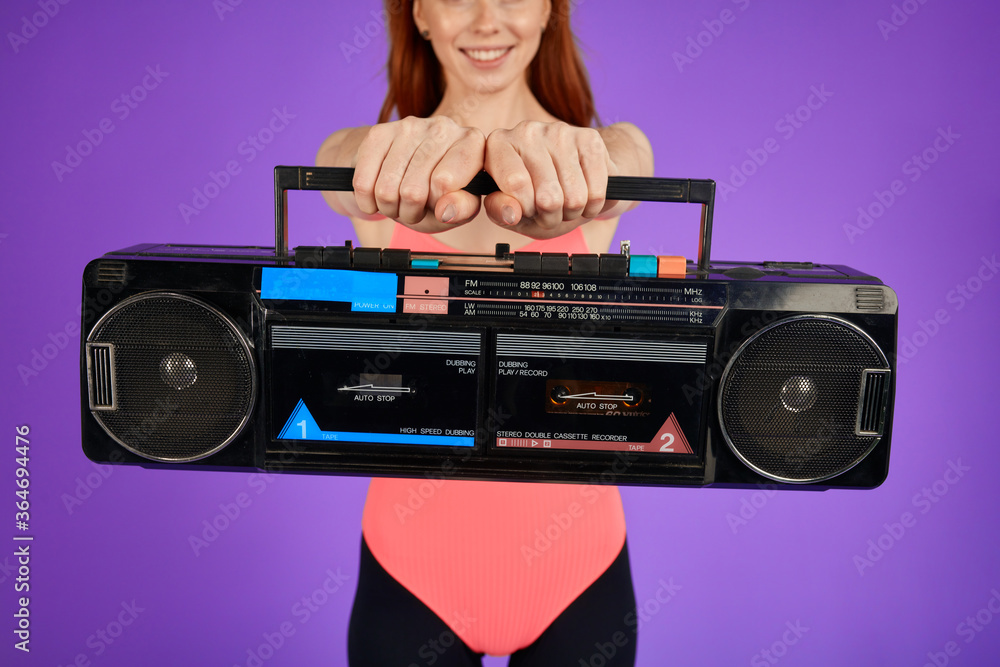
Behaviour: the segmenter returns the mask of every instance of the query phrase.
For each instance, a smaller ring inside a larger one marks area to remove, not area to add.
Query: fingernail
[[[456,209],[454,204],[449,204],[443,212],[441,220],[442,222],[447,223],[454,219],[456,215]]]
[[[515,213],[511,206],[507,205],[502,208],[502,217],[505,223],[512,226],[516,222]]]

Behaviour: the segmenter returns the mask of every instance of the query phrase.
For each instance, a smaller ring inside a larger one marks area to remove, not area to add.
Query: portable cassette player
[[[350,190],[352,169],[277,167],[275,171],[276,233],[275,247],[139,245],[103,255],[84,269],[81,380],[83,450],[93,461],[136,464],[153,468],[251,469],[378,476],[690,486],[775,486],[812,489],[877,487],[887,475],[895,380],[897,301],[894,291],[872,276],[847,267],[799,262],[713,262],[710,255],[715,190],[712,180],[610,178],[607,198],[702,204],[698,261],[630,253],[573,254],[513,252],[501,245],[489,256],[341,246],[287,248],[287,190]],[[496,184],[483,172],[467,189],[477,195],[494,191]]]

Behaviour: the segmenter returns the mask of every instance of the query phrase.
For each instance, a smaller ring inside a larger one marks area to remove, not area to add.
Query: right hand
[[[479,213],[482,198],[462,190],[483,168],[486,138],[479,129],[459,126],[451,118],[436,116],[429,118],[408,117],[401,120],[372,126],[358,148],[353,160],[355,170],[353,182],[356,203],[363,213],[371,215],[379,214],[425,233],[436,233],[469,222]]]

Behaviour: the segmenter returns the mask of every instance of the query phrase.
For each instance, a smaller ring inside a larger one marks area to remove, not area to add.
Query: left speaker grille
[[[114,410],[93,406],[93,415],[114,439],[137,454],[157,461],[191,461],[208,456],[228,444],[247,423],[255,396],[255,371],[249,345],[238,329],[229,319],[204,302],[182,295],[153,293],[127,299],[109,311],[90,334],[88,345],[97,358],[99,348],[113,349],[111,370],[91,375],[92,386],[113,378]]]

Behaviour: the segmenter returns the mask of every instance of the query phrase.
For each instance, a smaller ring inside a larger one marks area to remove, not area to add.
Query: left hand
[[[535,239],[553,238],[564,234],[598,216],[616,203],[605,200],[608,176],[619,174],[618,168],[611,158],[603,137],[596,129],[576,127],[563,122],[523,121],[510,130],[496,129],[487,137],[484,168],[495,180],[500,190],[487,196],[484,205],[487,215],[494,223]]]

